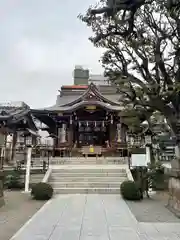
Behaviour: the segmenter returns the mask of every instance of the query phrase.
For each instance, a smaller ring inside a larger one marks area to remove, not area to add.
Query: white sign
[[[146,154],[132,154],[131,157],[131,165],[132,167],[136,167],[138,166],[140,167],[147,166],[148,163]]]

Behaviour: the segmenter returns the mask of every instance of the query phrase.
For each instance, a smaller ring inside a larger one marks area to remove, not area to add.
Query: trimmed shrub
[[[122,183],[120,188],[122,197],[127,200],[140,200],[142,199],[139,187],[138,186],[135,182],[128,180],[126,181],[125,181]]]
[[[51,185],[47,183],[39,182],[41,183],[38,183],[32,186],[31,194],[34,199],[39,200],[49,200],[53,195],[53,189]]]
[[[21,179],[21,172],[17,170],[13,170],[10,174],[5,177],[4,186],[5,188],[12,189],[21,189],[25,186],[24,185]]]
[[[164,170],[164,167],[161,162],[157,162],[154,164],[150,164],[149,167],[149,171],[148,173],[149,177],[149,181],[152,189],[154,190],[161,191],[159,190],[164,190],[168,188],[167,183],[167,177]]]

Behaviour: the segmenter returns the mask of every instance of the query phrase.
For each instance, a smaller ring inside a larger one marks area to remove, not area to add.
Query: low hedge
[[[139,187],[138,186],[134,181],[126,180],[128,181],[124,181],[121,185],[120,189],[122,197],[127,200],[141,200],[142,198]]]
[[[48,200],[52,198],[53,194],[53,189],[51,185],[47,183],[40,182],[40,183],[35,184],[32,186],[31,195],[34,199],[39,200]]]
[[[11,189],[23,189],[24,187],[24,183],[22,181],[21,176],[21,172],[18,170],[15,170],[11,171],[7,176],[6,175],[3,183],[4,187],[4,188]]]

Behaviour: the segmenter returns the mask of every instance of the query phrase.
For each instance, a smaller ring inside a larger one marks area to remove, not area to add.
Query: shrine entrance
[[[110,132],[108,117],[108,113],[103,109],[96,106],[88,106],[83,108],[76,111],[76,128],[74,132],[74,142],[76,142],[78,147],[93,145],[94,146],[99,146],[106,147],[107,143],[109,140],[109,130]]]

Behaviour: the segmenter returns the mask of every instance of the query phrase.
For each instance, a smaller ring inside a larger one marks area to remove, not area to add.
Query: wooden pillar
[[[112,146],[113,140],[113,134],[114,136],[113,130],[114,126],[113,128],[113,117],[111,114],[110,120],[110,124],[109,129],[110,127],[109,131],[110,129],[109,140],[110,146]]]
[[[11,149],[10,156],[10,162],[14,162],[15,153],[16,149],[17,137],[17,133],[18,132],[14,131],[13,136]]]
[[[73,144],[73,119],[72,115],[70,116],[70,120],[69,125],[70,123],[69,131],[70,145],[72,148]]]
[[[117,141],[118,143],[122,142],[122,136],[120,135],[122,135],[121,131],[122,125],[121,123],[117,123],[116,126],[117,126],[116,129]]]
[[[56,138],[53,138],[53,144],[52,157],[55,157],[56,147],[57,149],[58,143],[58,138],[54,137]],[[54,131],[55,131],[55,135],[59,137],[58,134],[58,129],[56,124],[56,127]]]

